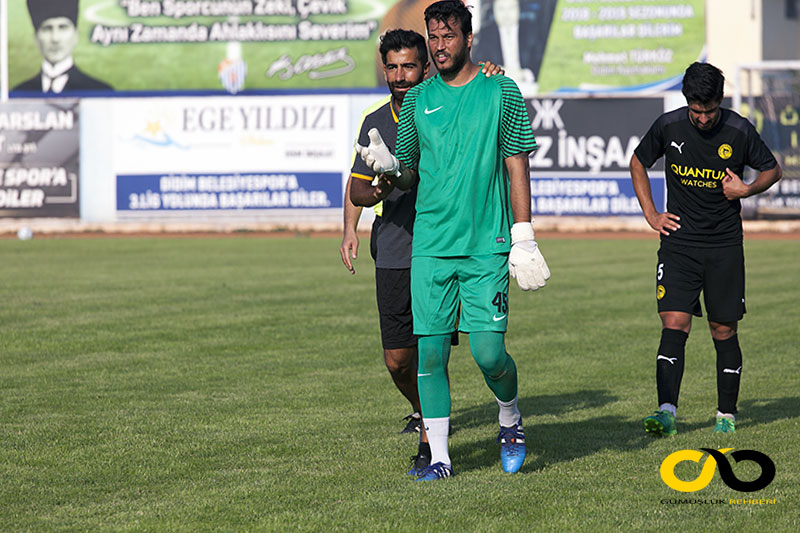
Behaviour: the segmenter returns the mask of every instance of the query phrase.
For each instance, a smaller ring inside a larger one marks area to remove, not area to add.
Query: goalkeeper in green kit
[[[521,416],[517,406],[517,370],[513,359],[506,353],[504,337],[509,317],[508,294],[510,273],[524,291],[542,288],[551,275],[535,240],[531,222],[529,153],[537,148],[524,101],[515,82],[503,76],[479,77],[481,67],[472,62],[469,56],[472,39],[471,14],[460,0],[444,0],[433,4],[425,10],[429,52],[439,74],[408,90],[400,117],[395,158],[390,154],[377,130],[370,131],[370,146],[356,146],[360,156],[376,173],[383,174],[381,186],[406,189],[418,183],[411,267],[412,311],[419,352],[418,385],[423,417],[431,448],[431,464],[416,480],[432,481],[450,477],[453,471],[447,442],[451,404],[447,371],[450,348],[450,333],[455,328],[458,308],[461,303],[460,331],[468,333],[472,354],[499,406],[501,462],[506,473],[518,472],[527,454]]]

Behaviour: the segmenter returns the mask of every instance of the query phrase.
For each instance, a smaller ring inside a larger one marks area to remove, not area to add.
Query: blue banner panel
[[[595,216],[641,216],[641,210],[630,177],[536,177],[532,182],[532,214],[537,215]],[[663,210],[665,205],[665,179],[661,177],[651,177],[651,185],[654,202],[658,210]]]
[[[131,174],[117,175],[117,210],[129,212],[178,211],[200,210],[211,211],[227,211],[283,209],[341,208],[343,195],[340,173],[305,172],[301,173],[244,173],[222,174]]]

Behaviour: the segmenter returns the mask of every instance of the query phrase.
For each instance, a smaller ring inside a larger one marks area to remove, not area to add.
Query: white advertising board
[[[118,213],[147,213],[195,210],[228,212],[247,210],[342,208],[342,182],[349,168],[352,145],[349,135],[349,99],[345,96],[328,95],[323,98],[312,96],[124,99],[116,100],[113,107],[113,171],[116,178],[116,208]]]

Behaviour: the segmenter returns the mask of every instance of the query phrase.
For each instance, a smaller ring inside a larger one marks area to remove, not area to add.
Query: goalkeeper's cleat
[[[410,433],[420,433],[421,429],[421,416],[419,412],[415,412],[403,418],[402,420],[408,420],[408,422],[404,429],[400,432],[403,434]]]
[[[501,426],[497,440],[501,445],[501,462],[503,470],[508,473],[515,473],[520,469],[526,456],[526,451],[525,438],[522,423],[522,417],[515,426],[507,427]]]
[[[408,475],[419,477],[430,464],[431,458],[431,453],[429,443],[420,443],[417,455],[411,457],[411,468],[408,472]]]
[[[718,416],[714,427],[712,431],[714,433],[735,433],[735,421],[725,416]]]
[[[646,432],[659,436],[669,435],[673,435],[677,434],[676,424],[674,415],[670,412],[665,410],[660,411],[655,411],[653,415],[648,416],[643,419],[643,425]]]
[[[437,462],[426,467],[416,480],[418,482],[423,482],[434,481],[451,477],[453,474],[452,466],[441,462]]]

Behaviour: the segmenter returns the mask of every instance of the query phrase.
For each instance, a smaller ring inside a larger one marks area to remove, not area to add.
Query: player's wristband
[[[404,191],[410,189],[415,183],[415,176],[408,170],[404,173],[398,168],[397,174],[393,180],[392,178],[392,183],[399,189]]]
[[[384,171],[385,174],[389,174],[398,177],[400,176],[400,163],[398,159],[394,156],[392,156],[391,155],[393,164],[391,168]]]
[[[534,240],[534,230],[531,222],[517,222],[512,225],[511,230],[511,241],[512,245],[519,242],[526,241],[530,241]]]

